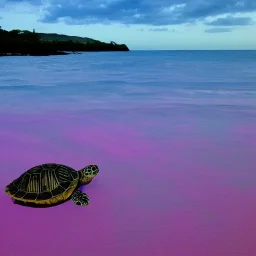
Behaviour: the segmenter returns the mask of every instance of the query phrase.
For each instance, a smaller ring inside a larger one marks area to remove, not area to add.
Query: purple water
[[[157,52],[143,51],[132,51],[127,53],[92,53],[77,55],[46,57],[0,57],[0,203],[1,207],[0,230],[0,256],[54,256],[58,255],[95,256],[189,256],[256,256],[256,205],[255,201],[256,185],[256,51],[162,51]],[[71,201],[56,207],[44,209],[28,208],[13,204],[10,198],[4,192],[4,187],[32,166],[49,162],[57,162],[79,169],[89,164],[99,164],[100,172],[93,182],[82,189],[90,196],[90,205],[86,208],[75,206]]]

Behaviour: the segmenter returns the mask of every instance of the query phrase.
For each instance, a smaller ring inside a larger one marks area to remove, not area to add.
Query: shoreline
[[[59,53],[43,54],[34,54],[24,53],[26,54],[18,53],[0,53],[0,57],[18,56],[47,56],[62,55],[67,55],[71,53],[59,52]]]
[[[0,57],[6,57],[23,56],[39,56],[37,57],[50,56],[66,55],[75,54],[80,54],[88,52],[118,52],[122,51],[123,52],[125,50],[106,50],[104,51],[96,50],[94,51],[86,51],[80,52],[82,51],[77,52],[73,52],[69,51],[65,52],[60,52],[45,54],[47,53],[40,53],[36,54],[30,53],[0,53]]]

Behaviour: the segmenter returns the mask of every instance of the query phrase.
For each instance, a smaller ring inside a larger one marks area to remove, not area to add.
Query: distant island
[[[33,31],[15,29],[10,31],[3,30],[0,25],[0,56],[40,56],[59,55],[63,55],[71,53],[85,52],[114,51],[129,51],[129,48],[124,44],[117,44],[114,42],[107,43],[85,37],[63,35],[52,33],[36,33],[34,29]]]

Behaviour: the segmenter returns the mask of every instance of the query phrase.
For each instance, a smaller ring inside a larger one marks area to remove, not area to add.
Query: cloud
[[[120,0],[44,0],[23,0],[32,4],[37,4],[41,3],[41,9],[42,13],[40,20],[46,23],[53,23],[61,21],[71,24],[92,24],[99,23],[108,24],[112,23],[149,25],[158,26],[177,24],[191,23],[199,21],[204,21],[205,18],[212,17],[223,14],[228,14],[232,15],[238,13],[246,13],[256,11],[256,0],[209,0],[205,1],[201,0]],[[8,2],[17,2],[22,0],[5,0]]]
[[[43,0],[0,0],[0,6],[9,4],[22,3],[29,3],[33,5],[39,5],[43,4]]]
[[[147,31],[156,32],[167,32],[165,31],[172,32],[179,32],[177,29],[173,28],[172,29],[164,27],[151,27],[153,28],[146,29],[142,28],[138,28],[137,31],[143,32]]]
[[[205,24],[207,25],[220,26],[243,26],[252,25],[253,23],[253,21],[251,17],[238,17],[228,16],[224,18],[219,18],[210,22],[206,22]]]
[[[167,28],[161,27],[163,28],[152,28],[148,29],[148,31],[161,32],[168,31],[168,28]]]
[[[209,28],[211,29],[207,29],[203,32],[210,33],[219,33],[230,32],[233,30],[230,28]]]

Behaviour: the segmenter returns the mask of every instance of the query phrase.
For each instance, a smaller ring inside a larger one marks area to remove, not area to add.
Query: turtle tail
[[[5,193],[8,193],[10,190],[9,186],[6,186],[5,189]]]
[[[18,190],[18,188],[12,184],[10,184],[6,186],[5,189],[5,193],[9,194],[7,195],[15,194]]]

